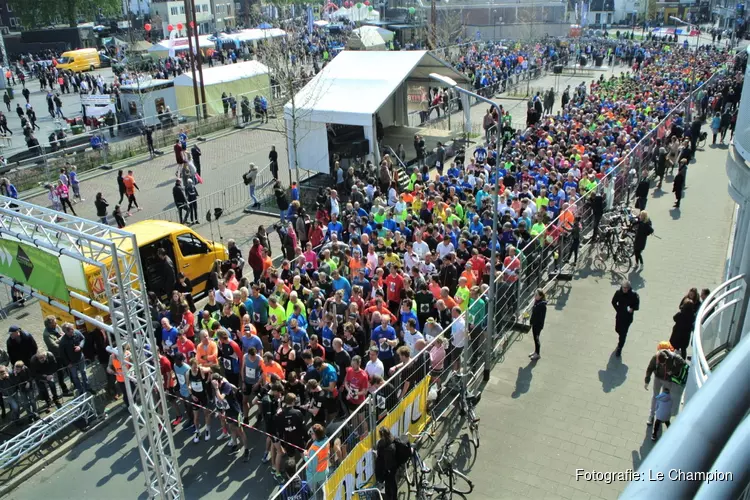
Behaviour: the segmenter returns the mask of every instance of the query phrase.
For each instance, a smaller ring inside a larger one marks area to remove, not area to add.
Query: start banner
[[[373,441],[371,436],[360,442],[353,448],[335,471],[330,475],[325,484],[325,500],[351,500],[353,496],[352,492],[365,487],[374,481],[375,461],[375,454],[372,448]],[[394,437],[407,433],[417,435],[422,432],[428,422],[427,401],[430,377],[426,377],[423,381],[400,402],[378,425],[390,428]],[[378,429],[370,429],[371,433],[376,433]]]

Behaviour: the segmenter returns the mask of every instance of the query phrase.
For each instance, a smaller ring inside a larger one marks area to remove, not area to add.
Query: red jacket
[[[247,261],[251,268],[255,270],[263,270],[263,259],[261,253],[261,245],[257,244],[252,246],[249,252]]]

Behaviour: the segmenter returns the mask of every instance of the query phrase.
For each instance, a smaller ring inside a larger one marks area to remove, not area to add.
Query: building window
[[[185,13],[184,9],[184,5],[179,7],[180,11],[180,14],[184,14]]]
[[[16,19],[12,17],[10,17],[9,20],[10,27],[16,27]]]
[[[7,11],[9,12],[13,12],[12,6],[8,3],[7,6]]]
[[[170,10],[170,14],[173,15],[177,15],[178,13],[178,8],[176,7],[171,7]]]

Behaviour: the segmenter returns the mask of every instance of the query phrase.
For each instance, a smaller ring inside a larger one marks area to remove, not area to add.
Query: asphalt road
[[[5,498],[11,500],[45,499],[49,500],[83,498],[115,500],[147,499],[145,484],[131,423],[125,411],[114,418],[112,423],[95,432],[86,440],[74,447],[65,455],[29,479]],[[208,442],[192,443],[192,433],[179,430],[174,435],[186,499],[212,498],[235,499],[268,499],[276,484],[267,465],[260,463],[266,438],[252,430],[247,432],[253,452],[249,463],[244,463],[241,453],[229,454],[226,441],[216,442],[218,425],[214,422],[212,439]]]

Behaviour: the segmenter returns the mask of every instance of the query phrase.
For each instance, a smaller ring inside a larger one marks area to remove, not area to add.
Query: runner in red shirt
[[[185,331],[181,330],[178,335],[178,337],[175,345],[179,353],[183,355],[185,360],[191,360],[195,355],[196,350],[195,345],[189,337],[188,339]]]
[[[160,352],[159,361],[160,367],[160,371],[162,376],[163,382],[163,386],[165,391],[169,392],[174,385],[174,381],[172,368],[172,364],[166,356]]]
[[[403,279],[398,271],[398,267],[394,265],[390,269],[390,273],[385,280],[388,305],[390,311],[395,315],[397,315],[400,308],[401,295],[404,283]]]
[[[360,356],[354,356],[351,360],[351,365],[346,370],[346,374],[344,382],[344,386],[347,391],[346,401],[349,409],[353,411],[364,402],[368,394],[369,382],[369,377],[366,371],[361,368],[361,360]]]

